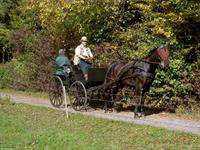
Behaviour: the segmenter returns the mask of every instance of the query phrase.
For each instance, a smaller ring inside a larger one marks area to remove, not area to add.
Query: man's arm
[[[93,55],[90,49],[91,48],[88,48],[89,50],[88,49],[90,58],[93,58]]]

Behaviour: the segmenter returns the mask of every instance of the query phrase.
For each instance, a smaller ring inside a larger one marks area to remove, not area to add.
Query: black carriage
[[[50,80],[49,85],[49,99],[51,103],[54,107],[59,107],[63,104],[64,100],[64,96],[67,95],[67,99],[68,98],[73,109],[78,111],[82,110],[86,110],[88,105],[88,102],[92,100],[98,101],[102,101],[100,96],[99,96],[103,89],[105,77],[107,72],[107,68],[100,68],[94,67],[89,69],[88,74],[88,80],[86,81],[79,67],[77,66],[66,66],[65,71],[64,69],[65,75],[62,76],[57,74],[53,74]],[[95,93],[99,93],[95,95],[95,99],[94,96]]]
[[[86,81],[82,78],[80,78],[80,74],[78,77],[76,77],[77,80],[72,83],[69,89],[69,93],[68,93],[70,101],[70,103],[73,109],[78,111],[83,110],[87,110],[89,102],[94,101],[101,101],[108,102],[103,99],[102,95],[105,85],[104,86],[105,77],[107,72],[107,68],[90,68],[88,72],[88,80]]]

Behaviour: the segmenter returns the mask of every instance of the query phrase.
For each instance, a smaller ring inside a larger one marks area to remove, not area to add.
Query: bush
[[[12,88],[19,90],[23,90],[27,89],[34,90],[47,90],[48,86],[48,81],[49,77],[52,72],[55,54],[56,50],[52,39],[47,36],[45,36],[39,33],[35,33],[30,30],[26,29],[22,29],[15,31],[11,37],[11,42],[13,45],[13,51],[15,55],[13,59],[5,65],[8,70],[9,74],[9,84],[10,82]]]
[[[8,87],[9,83],[8,82],[8,71],[5,66],[1,65],[0,68],[0,89]]]
[[[199,69],[198,69],[200,64],[199,61],[191,63],[186,63],[185,60],[184,55],[179,53],[177,57],[177,53],[172,53],[172,57],[170,59],[170,64],[168,69],[166,70],[162,70],[160,68],[157,72],[155,80],[148,94],[149,96],[154,97],[158,97],[156,98],[161,100],[160,101],[155,103],[157,104],[168,107],[169,106],[173,107],[177,107],[180,105],[190,105],[188,104],[192,101],[196,101],[198,104],[199,102],[199,93],[200,95],[199,88]]]
[[[8,72],[7,76],[10,84],[9,86],[17,90],[24,90],[28,88],[30,88],[31,78],[35,70],[35,64],[33,63],[34,55],[31,53],[27,53],[26,55],[22,55],[17,59],[13,59],[5,65],[5,69],[6,68]]]

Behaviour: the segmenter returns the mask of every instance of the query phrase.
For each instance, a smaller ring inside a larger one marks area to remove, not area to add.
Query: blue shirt
[[[56,57],[56,74],[60,75],[64,75],[64,66],[71,65],[70,60],[64,55],[60,55]]]

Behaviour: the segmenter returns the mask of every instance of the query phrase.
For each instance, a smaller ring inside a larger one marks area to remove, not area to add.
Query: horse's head
[[[168,60],[170,53],[168,49],[164,46],[162,47],[157,48],[157,50],[156,50],[159,60],[159,65],[163,68],[167,67],[169,64],[169,60]]]
[[[148,62],[147,63],[159,65],[163,68],[167,67],[169,64],[168,58],[170,54],[169,50],[164,46],[161,47],[157,48],[156,48],[150,51],[149,55],[148,56],[144,58],[144,61]]]

